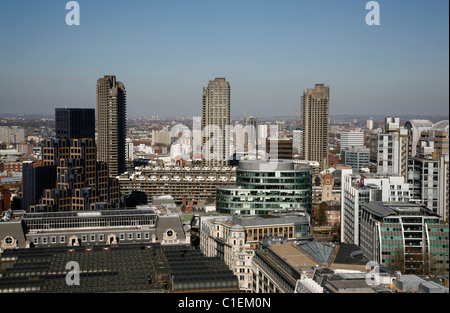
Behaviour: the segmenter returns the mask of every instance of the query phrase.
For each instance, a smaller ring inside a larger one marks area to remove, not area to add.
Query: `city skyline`
[[[65,2],[2,1],[0,5],[0,30],[0,38],[7,48],[0,53],[4,60],[0,76],[0,111],[4,114],[50,114],[58,107],[96,108],[95,81],[105,75],[115,75],[127,84],[127,115],[131,117],[158,115],[201,116],[201,92],[208,80],[224,76],[231,84],[231,116],[243,116],[246,103],[248,116],[295,116],[301,105],[301,93],[315,84],[324,84],[331,87],[330,115],[350,114],[361,115],[448,115],[448,1],[422,3],[418,1],[380,1],[381,26],[368,26],[365,22],[367,1],[348,1],[339,4],[325,1],[229,1],[225,3],[198,1],[182,1],[161,2],[135,1],[125,4],[113,1],[107,6],[96,1],[79,1],[81,21],[80,26],[66,26]],[[114,49],[105,49],[116,36],[120,42]]]

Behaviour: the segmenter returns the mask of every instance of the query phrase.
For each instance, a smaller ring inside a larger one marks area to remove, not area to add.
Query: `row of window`
[[[65,244],[68,236],[52,236],[48,237],[42,236],[44,237],[33,237],[33,242],[35,245],[40,244],[56,244],[58,243]],[[124,234],[126,233],[121,233],[118,237],[120,241],[127,240],[139,240],[143,239],[148,240],[150,239],[150,233],[130,233]],[[103,234],[92,234],[88,235],[81,235],[80,242],[103,242],[108,238]]]

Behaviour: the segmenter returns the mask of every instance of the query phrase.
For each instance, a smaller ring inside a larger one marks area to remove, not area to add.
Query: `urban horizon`
[[[1,2],[0,19],[9,32],[2,32],[1,38],[9,48],[0,52],[5,60],[0,78],[0,104],[2,113],[18,114],[50,112],[57,107],[95,107],[95,80],[108,73],[116,76],[127,85],[128,116],[173,116],[176,111],[180,117],[200,113],[201,90],[211,78],[224,77],[231,83],[232,116],[240,116],[246,107],[249,116],[295,116],[302,92],[320,82],[331,87],[330,115],[400,115],[404,112],[418,116],[447,115],[449,101],[448,46],[448,2],[442,0],[425,4],[419,1],[348,1],[339,4],[331,1],[259,1],[216,3],[200,1],[175,1],[170,3],[135,1],[125,4],[114,1],[106,9],[96,1],[68,1],[57,4],[53,1]],[[121,34],[121,49],[111,49],[105,54],[102,49],[111,39],[114,32]],[[113,13],[120,17],[112,24],[109,18]],[[26,89],[20,88],[24,81],[32,82]],[[377,2],[378,10],[369,5]],[[221,12],[220,17],[211,12]]]
[[[151,294],[170,311],[272,310],[292,307],[313,294],[449,294],[450,149],[449,144],[449,1],[390,0],[232,0],[219,2],[208,0],[130,0],[60,0],[0,1],[0,40],[4,45],[0,77],[0,293],[79,294]],[[94,298],[92,303],[114,305],[118,301]],[[404,308],[414,302],[402,299],[395,304]]]

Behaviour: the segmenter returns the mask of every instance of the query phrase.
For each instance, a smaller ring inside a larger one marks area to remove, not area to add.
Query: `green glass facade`
[[[236,186],[219,187],[216,191],[216,208],[218,212],[228,214],[265,214],[283,211],[287,209],[297,209],[302,208],[310,214],[312,193],[311,189],[312,181],[311,174],[309,168],[301,169],[294,169],[293,162],[283,160],[279,160],[283,165],[276,169],[272,169],[263,161],[253,161],[250,166],[246,166],[246,164],[241,162],[239,167],[236,171]]]

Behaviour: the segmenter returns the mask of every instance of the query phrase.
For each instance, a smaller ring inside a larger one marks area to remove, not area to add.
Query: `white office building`
[[[359,221],[361,214],[361,208],[363,204],[373,201],[388,201],[392,202],[399,201],[410,201],[410,186],[401,175],[364,173],[355,173],[350,169],[343,169],[341,175],[341,241],[345,243],[353,243],[359,246]]]
[[[408,141],[408,130],[405,128],[400,126],[400,122],[399,118],[395,118],[387,117],[385,121],[385,127],[384,131],[377,134],[377,173],[384,174],[401,174],[405,179],[407,176],[408,154],[409,154]]]
[[[303,131],[301,130],[294,130],[293,133],[293,152],[297,154],[301,154],[302,153],[303,139]]]
[[[364,146],[364,132],[342,132],[341,134],[341,138],[340,143],[341,151],[346,148],[348,148],[352,146]]]

